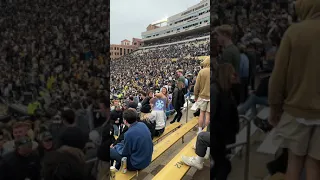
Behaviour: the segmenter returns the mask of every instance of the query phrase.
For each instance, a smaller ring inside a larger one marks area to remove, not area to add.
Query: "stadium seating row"
[[[183,125],[179,123],[175,123],[170,125],[166,127],[166,131],[159,137],[154,139],[153,142],[157,143],[154,147],[154,152],[152,158],[152,162],[159,157],[180,139],[183,141],[183,137],[193,128],[197,125],[197,116],[187,123]],[[181,162],[181,155],[193,156],[196,154],[192,148],[196,141],[196,137],[194,137],[191,142],[189,142],[170,162],[152,179],[164,179],[168,178],[173,179],[181,179],[188,171],[191,168]],[[272,146],[272,148],[266,149],[266,146],[270,147],[271,141],[271,137],[273,132],[272,130],[258,148],[258,152],[266,153],[271,154],[275,154],[275,153],[279,147]],[[138,176],[138,172],[128,172],[124,174],[120,172],[117,172],[116,177],[117,180],[132,179],[136,176]],[[269,108],[265,107],[258,113],[257,117],[264,120],[267,120],[269,112]],[[237,143],[245,141],[245,134],[246,130],[246,126],[237,136]],[[276,174],[272,176],[271,175],[270,180],[283,180],[283,174]],[[257,128],[251,121],[251,126],[250,137],[256,132]],[[243,146],[239,146],[235,148],[235,155],[241,150]]]
[[[195,117],[187,123],[183,125],[178,129],[159,142],[154,146],[154,150],[152,158],[152,162],[157,159],[161,155],[172,146],[181,138],[183,143],[183,137],[191,130],[196,126],[198,122],[198,118],[196,117]],[[116,173],[116,180],[128,180],[132,179],[136,176],[137,176],[139,172],[132,171],[128,171],[128,172],[124,174],[120,171]]]
[[[183,178],[190,168],[190,166],[186,165],[181,161],[181,157],[182,155],[189,156],[196,156],[195,151],[193,148],[194,144],[196,143],[197,137],[198,136],[196,136],[168,163],[153,179],[154,180],[173,179],[177,179],[175,180],[181,179]],[[206,128],[202,131],[206,131],[207,128]]]

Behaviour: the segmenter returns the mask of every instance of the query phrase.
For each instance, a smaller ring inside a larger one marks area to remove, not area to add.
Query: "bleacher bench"
[[[170,125],[165,127],[165,131],[158,137],[153,138],[153,143],[156,143],[157,142],[164,137],[173,131],[181,126],[182,124],[178,122],[174,122],[176,123],[170,124]]]
[[[193,147],[196,142],[197,138],[197,136],[196,136],[171,160],[153,179],[154,180],[163,180],[167,179],[178,180],[183,178],[190,168],[190,166],[186,165],[182,162],[181,157],[182,155],[189,156],[196,156],[195,149],[194,151]],[[205,129],[202,131],[206,131],[206,127]]]
[[[151,162],[152,162],[165,152],[167,150],[180,139],[184,137],[185,133],[186,134],[195,127],[198,123],[198,119],[199,118],[195,117],[187,123],[183,125],[178,129],[174,132],[158,143],[154,146],[154,148]],[[138,173],[138,171],[127,171],[124,175],[123,173],[119,171],[120,172],[116,172],[116,180],[130,180],[134,178]]]

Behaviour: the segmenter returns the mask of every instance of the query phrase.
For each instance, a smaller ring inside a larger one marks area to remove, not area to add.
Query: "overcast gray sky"
[[[165,18],[176,14],[185,10],[189,7],[197,4],[201,0],[111,0],[110,5],[110,44],[120,44],[120,41],[127,39],[131,41],[133,37],[136,38],[141,38],[141,32],[144,32],[149,24]]]

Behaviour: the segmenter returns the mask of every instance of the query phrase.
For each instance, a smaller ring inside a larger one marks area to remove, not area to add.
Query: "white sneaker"
[[[186,164],[186,165],[194,167],[198,169],[198,170],[202,170],[203,168],[203,163],[201,163],[197,162],[196,157],[192,157],[182,156],[181,158],[184,164]]]
[[[192,147],[195,151],[196,148],[196,145],[195,143]]]

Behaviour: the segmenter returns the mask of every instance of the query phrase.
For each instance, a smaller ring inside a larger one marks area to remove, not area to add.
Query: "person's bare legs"
[[[289,149],[288,152],[288,163],[287,170],[285,176],[285,180],[300,180],[300,177],[304,164],[305,157],[303,156],[299,156],[295,154]]]
[[[305,163],[306,175],[306,179],[309,180],[319,180],[320,178],[320,161],[315,159],[310,156],[307,156],[306,159]]]
[[[206,116],[205,122],[205,126],[208,126],[210,122],[210,112],[205,112],[205,118]]]
[[[201,111],[200,109],[200,113],[198,121],[198,133],[197,131],[198,135],[202,130],[204,123],[204,119],[205,111]]]

